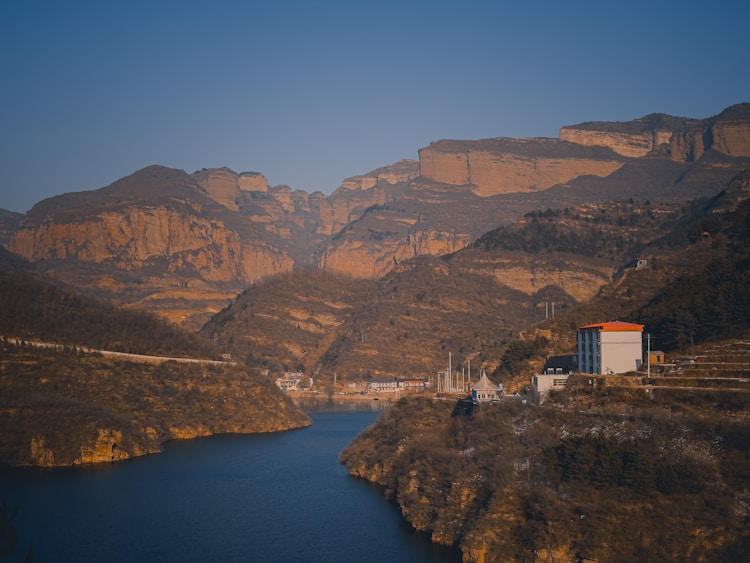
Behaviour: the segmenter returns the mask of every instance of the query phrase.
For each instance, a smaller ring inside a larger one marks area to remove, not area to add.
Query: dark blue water
[[[402,520],[398,508],[385,499],[380,489],[348,475],[337,459],[340,452],[361,431],[376,420],[379,412],[324,409],[309,413],[314,423],[309,428],[275,434],[242,436],[229,435],[169,443],[164,453],[104,467],[72,468],[49,470],[13,470],[13,499],[20,502],[20,511],[15,522],[21,536],[15,558],[19,559],[31,543],[36,561],[246,561],[269,562],[459,562],[460,552],[433,546],[427,537],[416,532]]]

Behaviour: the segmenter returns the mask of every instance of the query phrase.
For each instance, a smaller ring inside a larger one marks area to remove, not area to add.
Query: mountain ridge
[[[638,156],[623,155],[631,141],[606,137],[603,125],[562,128],[560,139],[494,139],[467,141],[440,140],[420,150],[420,161],[404,160],[346,180],[330,195],[308,193],[285,186],[269,186],[261,173],[235,172],[227,168],[201,170],[191,174],[153,165],[98,190],[65,194],[38,202],[24,217],[1,216],[10,250],[41,265],[47,272],[96,295],[130,305],[147,302],[168,319],[196,329],[246,287],[264,278],[297,269],[312,267],[362,278],[381,278],[400,263],[419,256],[452,253],[467,246],[482,234],[536,209],[561,208],[584,202],[635,197],[641,200],[678,201],[713,195],[738,171],[750,166],[750,104],[738,104],[709,119],[684,122],[684,118],[642,117],[652,131],[661,124],[684,124],[670,132],[670,139],[650,137],[648,152]],[[564,131],[584,135],[575,142],[564,139]]]

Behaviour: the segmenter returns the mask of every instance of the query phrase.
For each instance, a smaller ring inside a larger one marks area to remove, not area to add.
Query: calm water
[[[378,410],[353,411],[351,406],[333,408],[329,405],[308,410],[314,424],[309,428],[271,435],[221,436],[170,443],[163,453],[105,467],[12,471],[14,497],[22,507],[15,523],[21,535],[15,561],[32,544],[36,561],[139,561],[382,562],[460,562],[460,552],[432,546],[427,537],[412,530],[401,518],[397,506],[386,501],[380,489],[349,476],[338,462],[338,455],[362,429],[376,421]]]

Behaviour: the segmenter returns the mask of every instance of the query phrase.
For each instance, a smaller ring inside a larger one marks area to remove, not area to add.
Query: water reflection
[[[294,403],[306,413],[327,412],[381,412],[385,410],[393,404],[393,399],[343,398],[334,396],[322,395],[317,395],[301,396],[297,395],[291,397]]]

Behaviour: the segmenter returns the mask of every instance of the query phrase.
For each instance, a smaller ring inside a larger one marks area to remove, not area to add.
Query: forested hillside
[[[637,310],[633,316],[649,327],[659,338],[659,346],[667,350],[682,350],[689,346],[715,339],[744,337],[750,330],[750,200],[744,200],[733,211],[722,214],[714,214],[696,222],[693,229],[694,236],[703,236],[716,251],[711,262],[702,267],[681,276],[662,290],[643,307]]]
[[[429,532],[435,542],[460,545],[466,561],[702,561],[731,562],[744,560],[750,551],[750,496],[747,485],[750,474],[750,395],[731,392],[703,394],[699,399],[694,393],[655,392],[650,399],[641,391],[607,390],[577,403],[572,394],[567,407],[538,406],[508,398],[502,404],[483,406],[471,416],[453,415],[453,402],[404,398],[342,453],[341,460],[352,475],[377,483],[400,505],[404,517],[418,529]]]
[[[186,356],[218,359],[219,353],[208,341],[188,332],[142,310],[126,310],[83,297],[53,281],[46,280],[36,273],[30,264],[12,255],[0,247],[0,336],[131,353],[170,356]]]
[[[434,542],[460,545],[466,561],[740,561],[750,553],[750,394],[747,377],[750,324],[750,173],[744,172],[715,198],[694,202],[668,221],[663,233],[641,247],[645,266],[626,268],[591,300],[563,310],[560,315],[529,326],[523,337],[508,344],[493,377],[511,390],[528,386],[531,374],[553,353],[574,352],[574,329],[586,323],[618,319],[644,323],[654,342],[670,356],[691,354],[690,367],[645,378],[646,372],[611,376],[570,376],[566,386],[539,405],[530,394],[519,397],[506,396],[499,404],[483,404],[469,412],[456,408],[456,398],[443,400],[403,399],[347,448],[340,458],[352,475],[380,484],[416,528],[431,533]],[[564,212],[528,215],[526,223],[487,235],[479,245],[521,245],[532,253],[573,238]],[[590,234],[578,237],[580,252],[601,252],[604,247]],[[558,218],[540,227],[540,220]],[[611,219],[601,219],[598,224],[613,224]]]
[[[220,355],[212,343],[144,312],[124,310],[79,296],[37,275],[29,264],[0,250],[0,363],[0,464],[53,466],[114,461],[160,451],[166,440],[222,433],[270,432],[305,426],[310,420],[264,376],[242,364],[214,362]],[[116,359],[85,351],[81,348],[191,359],[192,363],[139,358]],[[62,345],[46,348],[39,342]]]

